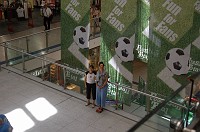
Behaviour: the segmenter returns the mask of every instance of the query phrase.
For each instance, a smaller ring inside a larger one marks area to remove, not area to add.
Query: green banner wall
[[[133,51],[135,43],[136,24],[137,12],[137,0],[102,0],[102,8],[101,12],[102,16],[101,27],[101,45],[100,49],[101,55],[100,54],[101,62],[102,60],[105,64],[105,68],[109,73],[111,82],[117,82],[125,86],[131,86],[133,76],[132,73],[132,69],[134,56]],[[130,91],[123,88],[119,88],[119,100],[128,105],[130,105],[131,101],[131,93]],[[109,85],[109,90],[108,97],[114,99],[116,94],[115,87],[111,85]]]
[[[66,64],[67,66],[72,67],[75,69],[84,70],[88,67],[89,63],[88,58],[89,36],[90,28],[89,24],[90,14],[90,0],[61,0],[61,58],[62,62]],[[83,83],[80,78],[76,73],[72,73],[71,71],[66,71],[66,76],[69,78],[77,78],[75,79],[71,79],[70,82],[78,85],[82,87]]]
[[[137,36],[138,42],[136,46],[137,54],[136,53],[137,58],[141,60],[142,61],[147,63],[148,59],[148,53],[149,37],[149,26],[150,10],[150,2],[147,0],[139,0],[138,3],[138,7],[137,11],[138,17],[137,29],[137,33],[138,37]]]
[[[186,81],[187,76],[197,71],[195,68],[199,70],[200,50],[200,37],[199,39],[200,17],[199,12],[194,10],[194,7],[196,0],[151,0],[150,7],[151,16],[150,17],[150,40],[148,60],[148,89],[152,94],[157,96],[164,97],[171,95],[172,92],[176,90],[181,86],[185,85],[190,82]],[[174,116],[180,116],[180,108],[173,105],[169,105],[162,109],[161,113],[165,115]],[[151,99],[152,100],[151,105],[153,109],[161,102]],[[175,101],[182,101],[180,97],[185,97],[185,91],[182,91]]]
[[[191,39],[192,44],[191,46],[190,63],[190,72],[192,73],[196,72],[200,72],[200,0],[196,0],[196,1],[194,5],[195,11],[194,13],[193,26],[191,30],[192,34],[190,39]]]

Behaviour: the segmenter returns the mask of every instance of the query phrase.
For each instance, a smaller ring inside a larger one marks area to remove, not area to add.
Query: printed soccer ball
[[[126,62],[131,61],[134,59],[133,48],[133,43],[131,43],[130,39],[126,37],[121,37],[116,41],[115,46],[115,51],[116,53],[122,61]]]
[[[79,26],[75,28],[73,33],[73,37],[74,41],[80,48],[85,49],[83,48],[88,48],[89,46],[89,41],[88,43],[89,37],[89,36],[88,32],[85,27],[81,26]]]
[[[183,49],[178,48],[174,48],[170,50],[169,50],[165,58],[166,64],[169,69],[172,73],[176,75],[187,74],[189,69],[189,55],[185,53]]]

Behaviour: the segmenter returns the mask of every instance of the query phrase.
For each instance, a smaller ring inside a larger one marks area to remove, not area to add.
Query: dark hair
[[[102,63],[103,65],[104,67],[104,63],[103,62],[99,62],[99,67]]]
[[[94,66],[93,65],[89,65],[89,69],[90,68],[94,69]]]

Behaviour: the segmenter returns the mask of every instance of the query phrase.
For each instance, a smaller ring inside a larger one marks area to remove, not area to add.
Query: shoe
[[[101,108],[100,107],[95,110],[97,111],[95,112],[100,113]]]
[[[88,103],[84,106],[89,106],[91,104],[89,103]]]
[[[92,108],[95,108],[95,104],[92,104]]]
[[[103,108],[101,108],[99,112],[99,113],[103,112]]]

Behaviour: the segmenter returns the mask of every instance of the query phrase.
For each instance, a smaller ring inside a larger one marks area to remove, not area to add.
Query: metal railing
[[[30,34],[23,36],[8,40],[0,42],[0,44],[2,44],[14,47],[17,49],[20,49],[25,51],[28,53],[36,53],[39,51],[43,51],[47,52],[51,49],[54,50],[55,48],[59,48],[61,42],[61,38],[59,37],[58,37],[61,32],[60,31],[60,27],[56,27],[46,31],[42,31]],[[4,58],[2,58],[2,61],[6,61],[8,60],[16,57],[15,54],[9,54],[11,53],[7,50],[9,49],[4,48]],[[37,46],[36,44],[37,42]]]
[[[47,62],[48,63],[56,65],[56,66],[61,68],[63,71],[63,73],[66,73],[64,72],[69,71],[76,74],[81,76],[84,77],[85,73],[85,72],[78,69],[75,69],[68,66],[64,64],[57,63],[55,62],[56,60],[51,59],[47,59],[44,55],[40,56],[37,56],[26,52],[25,50],[21,49],[16,49],[16,48],[9,45],[7,45],[4,43],[2,44],[0,44],[0,47],[2,47],[6,49],[5,51],[10,50],[12,50],[19,53],[21,57],[21,61],[20,64],[22,68],[22,72],[24,73],[28,72],[26,71],[26,67],[25,62],[30,59],[27,59],[28,57],[33,59],[37,59],[37,60],[41,61],[41,65],[40,65],[42,73],[42,80],[45,81],[45,77],[44,73]],[[163,98],[158,97],[145,92],[134,89],[128,86],[123,86],[117,83],[113,82],[108,82],[111,84],[115,85],[116,91],[115,95],[116,109],[118,108],[118,101],[119,87],[121,87],[123,88],[139,94],[142,95],[146,96],[149,101],[147,101],[146,106],[147,110],[146,108],[147,114],[150,113],[151,113],[150,98],[152,98],[158,100],[161,104],[165,103],[169,103],[181,108],[182,109],[187,110],[187,107],[178,103],[174,102],[170,100],[167,100],[167,101]],[[67,82],[66,81],[67,78],[65,74],[64,74],[63,75],[63,87],[65,90]],[[138,83],[136,82],[133,84],[138,85]],[[0,66],[0,71],[1,69],[1,64]]]
[[[61,42],[61,37],[59,37],[61,33],[61,27],[57,27],[49,30],[43,31],[41,31],[23,36],[18,37],[13,39],[11,39],[4,41],[0,42],[0,44],[4,44],[9,45],[16,48],[25,50],[28,53],[33,53],[38,51],[43,50],[48,53],[49,49],[57,48],[60,46]],[[96,19],[100,19],[100,17],[96,18],[91,18],[90,21],[90,39],[94,39],[95,38],[100,37],[100,28],[101,22],[99,22],[99,26],[98,27],[95,23]],[[15,58],[12,56],[10,56],[7,54],[10,52],[5,49],[4,50],[4,54],[5,53],[4,57],[2,61],[8,60],[10,58]],[[37,42],[37,46],[36,44]]]
[[[45,36],[46,41],[45,42],[46,48],[49,47],[49,40],[48,42],[49,34],[50,32],[61,28],[59,27],[57,28],[51,29],[48,31],[44,31],[31,34],[20,37],[6,41],[2,42],[0,45],[1,48],[2,46],[5,50],[5,59],[7,63],[9,59],[8,54],[8,50],[11,50],[17,52],[21,55],[18,55],[21,59],[22,72],[25,73],[26,73],[26,66],[25,64],[28,59],[26,58],[28,57],[40,60],[41,62],[42,73],[42,77],[43,81],[45,80],[44,77],[44,70],[46,66],[46,62],[47,63],[53,64],[63,69],[63,73],[65,73],[66,70],[77,74],[83,76],[85,75],[85,72],[78,69],[75,69],[63,64],[56,63],[55,60],[47,59],[46,57],[42,56],[37,56],[33,54],[30,53],[29,46],[29,37],[44,33],[45,33],[46,38]],[[108,83],[115,85],[116,91],[115,99],[116,103],[116,108],[118,108],[118,95],[119,87],[122,87],[126,89],[137,93],[148,97],[150,97],[146,99],[152,98],[156,99],[163,103],[170,103],[174,105],[183,109],[187,110],[187,107],[183,105],[177,103],[170,100],[167,100],[167,101],[163,98],[158,97],[150,94],[146,92],[140,91],[136,89],[134,89],[130,87],[123,86],[117,83],[111,82]],[[26,49],[23,49],[13,46],[11,42],[14,41],[22,39],[24,39],[25,37],[26,45]],[[67,81],[66,83],[66,78],[67,78],[65,74],[63,74],[63,81],[64,79],[63,87],[65,88]],[[147,112],[147,113],[151,111],[150,108],[150,100],[146,105],[148,106],[146,110]],[[93,21],[96,18],[92,18]],[[94,26],[95,29],[95,24],[90,27]],[[1,70],[1,64],[0,66],[0,72]],[[95,36],[96,35],[92,36],[95,37]],[[135,84],[138,85],[138,83]]]
[[[200,78],[198,78],[198,76],[200,77],[200,72],[198,72],[192,75],[187,78],[185,78],[185,82],[186,80],[190,80],[191,85],[189,97],[188,106],[185,108],[187,111],[185,115],[185,118],[181,119],[174,119],[170,120],[170,125],[171,129],[175,132],[175,131],[179,132],[180,131],[189,131],[193,129],[189,128],[185,128],[188,127],[189,123],[188,124],[189,118],[189,112],[193,111],[192,110],[199,113],[200,108],[199,105],[199,99],[196,100],[196,104],[195,102],[192,107],[192,96],[194,88],[194,81],[196,81],[200,82]],[[186,84],[180,87],[175,91],[161,103],[154,109],[138,122],[138,123],[128,130],[128,132],[133,132],[137,130],[154,115],[160,110],[175,97],[188,85]],[[195,125],[200,121],[199,116],[199,115],[196,117],[194,116],[193,120],[197,118],[198,118],[197,122],[194,123]],[[195,114],[196,116],[196,113]],[[192,125],[193,127],[193,124]]]
[[[38,59],[42,61],[42,63],[41,67],[44,68],[46,63],[47,62],[53,64],[62,68],[65,70],[68,70],[74,73],[84,76],[85,74],[85,72],[83,71],[77,70],[79,69],[74,69],[65,65],[61,64],[55,62],[55,60],[50,60],[43,57],[38,56],[28,53],[24,50],[22,49],[23,50],[16,49],[5,44],[0,44],[0,46],[4,47],[6,49],[10,49],[18,52],[21,53],[22,63],[22,70],[23,68],[22,72],[24,73],[26,72],[25,69],[26,69],[25,66],[25,56],[30,56],[34,58]],[[130,87],[126,87],[121,85],[117,83],[111,82],[108,83],[113,84],[117,87],[115,88],[121,87],[126,88],[124,89],[130,90],[135,92],[152,98],[157,99],[161,101],[165,101],[165,99],[149,94],[132,88]],[[171,103],[177,106],[182,108],[186,109],[188,108],[184,106],[179,104],[172,101],[168,101]],[[43,74],[42,76],[44,76]],[[64,79],[65,81],[65,78]]]
[[[115,85],[118,87],[122,87],[128,90],[130,90],[143,95],[154,98],[155,99],[157,99],[161,101],[165,101],[165,99],[155,96],[152,95],[138,90],[128,87],[123,86],[118,84],[119,83],[108,82]],[[168,101],[171,103],[177,106],[182,108],[187,109],[187,107],[179,104],[172,101]],[[149,109],[148,111],[150,111]]]
[[[22,36],[12,39],[7,40],[0,43],[12,42],[11,41],[17,40],[28,37],[40,34],[45,33],[47,33],[53,31],[57,29],[62,29],[59,27],[55,27],[57,28],[48,29],[50,30],[41,31],[27,35]]]
[[[23,69],[25,69],[24,65],[25,61],[24,57],[25,55],[33,57],[43,61],[43,63],[44,65],[46,61],[47,62],[54,64],[63,68],[67,68],[66,69],[80,74],[85,75],[85,73],[81,71],[74,69],[64,65],[62,65],[58,63],[57,63],[54,61],[46,59],[45,58],[30,54],[24,51],[23,49],[21,50],[10,47],[6,46],[8,45],[2,44],[0,46],[4,46],[2,47],[13,50],[21,53],[22,54],[22,58],[23,60],[22,65]],[[23,72],[25,72],[24,70]]]

